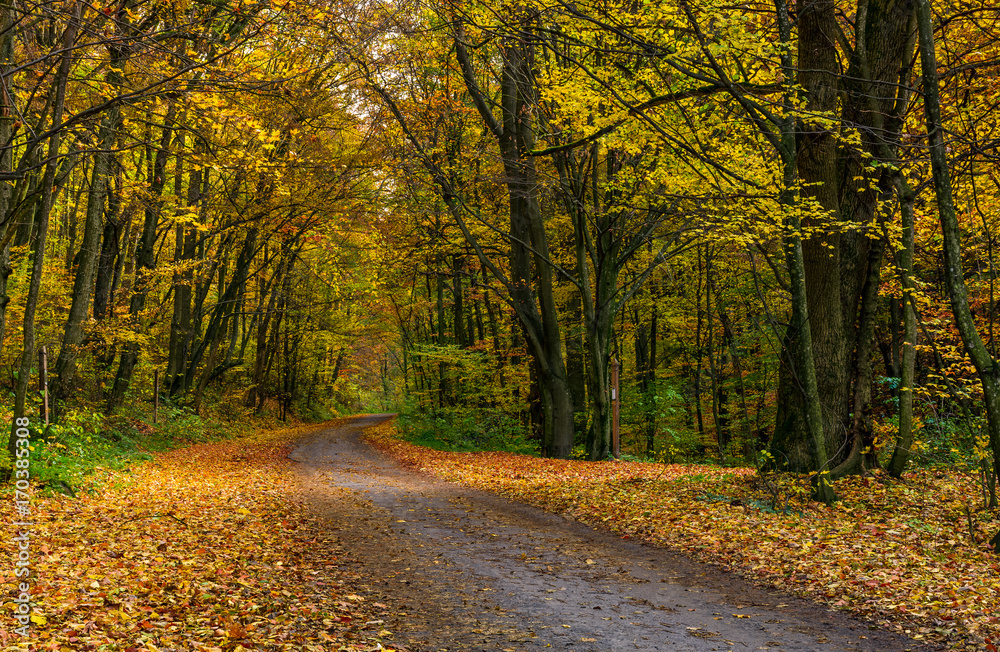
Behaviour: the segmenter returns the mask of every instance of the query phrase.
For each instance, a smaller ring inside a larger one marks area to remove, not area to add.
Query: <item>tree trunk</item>
[[[820,234],[802,240],[805,290],[808,303],[809,327],[819,392],[825,408],[821,412],[826,450],[837,452],[844,440],[847,424],[850,356],[841,300],[841,269],[838,257],[840,247],[837,155],[837,143],[833,132],[820,123],[803,121],[798,124],[796,151],[797,175],[803,184],[804,206],[815,205],[814,214],[805,226],[820,229]],[[832,114],[837,106],[838,80],[840,72],[835,36],[837,28],[834,0],[798,0],[798,82],[806,92],[808,112]],[[810,441],[805,431],[788,432],[777,429],[772,444],[786,454],[790,471],[803,472],[815,467],[802,465],[804,461],[796,452],[796,441]],[[798,401],[791,405],[779,405],[778,424],[806,425],[802,419],[784,417],[782,413],[792,409],[808,417],[810,410]],[[790,335],[785,341],[797,347],[806,343]],[[832,227],[828,233],[822,233],[824,227]],[[802,396],[793,392],[782,396]]]
[[[189,266],[196,260],[198,233],[196,228],[188,228],[178,225],[175,229],[175,263],[183,267],[173,274],[174,290],[174,300],[168,344],[168,362],[165,377],[165,384],[171,396],[180,392],[184,385],[184,378],[192,340],[191,321],[194,272]],[[203,174],[201,170],[193,170],[188,174],[187,205],[189,210],[201,201]],[[176,188],[176,194],[180,194],[181,188]]]
[[[914,226],[914,193],[901,175],[896,175],[896,186],[901,208],[903,249],[899,253],[899,272],[902,291],[903,323],[903,337],[900,376],[898,391],[899,401],[898,432],[888,468],[891,477],[900,478],[907,464],[913,440],[913,392],[916,351],[915,347],[917,332],[916,315],[914,306],[913,259],[915,249]]]
[[[733,365],[733,370],[740,402],[743,444],[743,457],[748,460],[753,459],[755,451],[755,446],[752,440],[749,411],[747,406],[745,385],[743,376],[742,357],[739,352],[736,340],[736,331],[728,312],[725,304],[717,300],[717,307],[723,331],[724,342],[730,353]]]
[[[851,422],[848,444],[849,451],[842,461],[829,473],[832,479],[859,473],[866,468],[875,468],[879,462],[872,448],[873,440],[870,416],[867,412],[871,394],[871,361],[873,350],[875,321],[878,307],[878,294],[881,278],[880,274],[884,245],[881,239],[868,246],[868,275],[863,289],[857,333],[857,343],[852,376],[855,380]]]
[[[77,257],[77,268],[74,283],[73,296],[60,350],[53,372],[55,382],[51,386],[51,405],[54,415],[53,420],[58,420],[62,403],[69,397],[76,385],[76,360],[79,346],[83,340],[83,323],[87,318],[98,258],[104,208],[107,191],[111,152],[117,139],[119,109],[115,106],[110,109],[101,126],[101,150],[95,155],[87,202],[86,220],[80,251]]]
[[[145,211],[142,231],[137,245],[135,277],[129,308],[129,316],[136,323],[144,307],[151,280],[151,272],[155,268],[154,247],[162,203],[161,195],[165,184],[166,166],[177,107],[176,103],[171,103],[166,114],[157,151],[148,174],[150,197]],[[139,353],[138,344],[131,342],[126,344],[120,356],[118,368],[113,386],[107,401],[106,412],[110,414],[121,405],[130,384]]]
[[[232,313],[237,298],[248,280],[250,269],[257,251],[257,229],[251,229],[244,239],[243,246],[238,254],[233,274],[224,290],[220,287],[218,291],[219,299],[214,309],[204,336],[199,345],[193,352],[184,372],[186,384],[190,384],[198,374],[198,369],[207,348],[218,346],[225,332],[224,327],[228,315]],[[212,372],[215,359],[206,364],[206,372]],[[226,272],[220,270],[220,285]]]
[[[962,264],[961,245],[961,232],[954,203],[939,98],[939,87],[931,11],[929,0],[916,0],[919,49],[923,81],[924,103],[933,180],[943,239],[945,281],[956,325],[966,350],[978,372],[982,386],[987,413],[987,428],[994,461],[994,475],[1000,478],[1000,368],[979,335],[968,301]],[[990,540],[995,552],[1000,553],[1000,531]]]
[[[700,445],[704,449],[707,445],[704,421],[704,412],[702,404],[702,357],[703,349],[702,345],[703,337],[703,313],[701,308],[702,292],[702,259],[700,255],[700,247],[696,251],[698,264],[695,294],[696,318],[695,341],[695,361],[693,379],[693,390],[695,401],[697,424]]]
[[[0,5],[0,78],[9,79],[9,72],[16,65],[13,59],[14,27],[16,19],[13,0],[1,0]],[[7,293],[8,279],[13,270],[10,264],[10,250],[5,228],[0,228],[0,354],[2,354],[6,331],[7,309],[10,299]],[[5,92],[0,91],[0,144],[11,142],[14,134],[13,89],[8,87]],[[13,182],[0,178],[0,227],[5,226],[14,193]],[[13,159],[13,148],[0,146],[0,173],[12,171]]]
[[[276,342],[274,337],[280,326],[281,316],[281,306],[284,301],[281,294],[287,286],[285,278],[290,274],[296,253],[294,249],[287,249],[282,255],[271,282],[271,289],[266,310],[257,323],[257,344],[251,386],[247,394],[246,405],[251,408],[256,405],[258,410],[262,408],[266,390],[266,384],[273,348],[268,342]],[[339,372],[342,357],[338,356],[333,382],[336,382],[336,376]]]
[[[804,418],[816,471],[813,482],[814,498],[831,505],[837,498],[827,478],[828,461],[823,418],[811,333],[805,258],[803,250],[802,229],[795,192],[799,181],[796,174],[797,133],[801,127],[785,119],[780,126],[779,152],[782,156],[783,174],[783,187],[778,203],[784,210],[784,242],[791,297],[791,318],[788,330],[788,362],[792,363],[791,377],[798,386],[804,409]],[[776,0],[780,41],[785,43],[790,41],[791,25],[784,0]],[[786,84],[792,80],[791,56],[787,53],[781,56]]]
[[[584,337],[579,324],[583,322],[580,301],[580,295],[575,289],[571,287],[569,303],[566,312],[569,326],[564,331],[564,344],[566,352],[566,371],[571,394],[574,414],[574,429],[577,437],[586,431],[587,423],[587,394],[586,389],[587,379],[586,375]]]
[[[15,419],[26,416],[26,399],[36,352],[35,318],[44,266],[49,218],[55,198],[54,185],[59,162],[59,150],[63,131],[58,128],[62,122],[65,103],[67,82],[74,53],[73,47],[79,27],[81,4],[75,2],[62,38],[63,53],[52,91],[54,95],[51,125],[56,130],[50,138],[47,153],[47,162],[42,181],[42,192],[37,214],[37,237],[34,252],[33,263],[24,312],[23,331],[23,350],[16,384],[13,415]],[[13,426],[7,448],[14,453],[15,430]]]
[[[452,255],[452,276],[453,314],[452,318],[455,343],[462,349],[468,348],[473,335],[471,330],[467,333],[464,327],[464,302],[462,278],[464,263],[463,259],[457,255]]]
[[[7,293],[8,280],[14,269],[10,266],[10,250],[9,245],[4,244],[0,246],[0,353],[2,353],[6,330],[7,312],[7,307],[10,302],[10,297]]]
[[[805,417],[810,434],[817,475],[814,485],[817,498],[828,505],[837,500],[826,475],[829,471],[819,394],[808,315],[804,257],[799,234],[801,227],[796,217],[790,217],[788,229],[790,233],[785,239],[792,296],[792,317],[790,327],[795,333],[795,346],[791,351],[791,357],[795,363],[796,375],[807,406]]]
[[[108,192],[107,205],[96,274],[93,303],[93,316],[96,321],[101,321],[110,315],[112,308],[115,271],[120,258],[122,235],[124,221],[119,214],[120,198],[120,190],[117,188]],[[111,180],[117,181],[117,176]]]
[[[865,232],[878,211],[878,193],[869,187],[877,175],[886,175],[885,169],[872,170],[871,157],[884,164],[893,160],[889,153],[899,141],[902,104],[897,101],[900,72],[907,67],[908,20],[912,0],[871,0],[859,4],[855,24],[855,41],[847,74],[841,70],[836,37],[839,29],[833,0],[798,1],[798,81],[806,93],[807,111],[825,113],[832,119],[840,97],[841,124],[856,126],[862,135],[862,146],[837,145],[832,130],[816,121],[804,121],[798,133],[797,169],[804,186],[803,195],[822,213],[809,219],[807,225],[820,231],[803,240],[803,246],[810,319],[820,393],[823,398],[824,437],[833,460],[840,463],[848,454],[855,399],[863,399],[859,410],[866,411],[872,376],[855,377],[862,368],[851,364],[861,347],[870,347],[858,329],[871,240]],[[801,452],[809,447],[803,407],[795,390],[787,385],[794,380],[784,372],[780,379],[778,413],[772,449],[786,459],[790,470],[804,471],[813,467]],[[785,342],[794,347],[794,337],[787,336]],[[851,222],[852,228],[844,229],[842,219]]]

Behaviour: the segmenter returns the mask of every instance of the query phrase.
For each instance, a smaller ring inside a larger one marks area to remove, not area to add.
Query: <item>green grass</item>
[[[135,407],[110,417],[88,410],[71,411],[57,424],[44,425],[32,418],[28,428],[31,432],[30,478],[42,487],[44,491],[73,495],[82,491],[89,492],[99,488],[110,471],[123,471],[134,465],[152,459],[152,453],[195,444],[230,438],[241,434],[235,421],[228,423],[218,418],[194,415],[189,409],[168,404],[160,408],[157,422],[154,426],[150,415]],[[0,469],[11,469],[10,457],[4,446],[0,454]]]

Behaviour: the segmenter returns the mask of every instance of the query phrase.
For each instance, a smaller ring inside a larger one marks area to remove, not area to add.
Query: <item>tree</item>
[[[924,100],[924,107],[938,216],[944,243],[945,279],[953,313],[963,342],[974,364],[982,386],[987,416],[987,427],[994,460],[994,474],[1000,473],[1000,366],[982,341],[969,306],[960,250],[960,234],[952,191],[939,96],[939,83],[931,12],[929,0],[916,0],[916,9]],[[990,540],[995,551],[1000,551],[1000,532]]]
[[[56,174],[59,164],[59,153],[63,131],[53,128],[48,139],[47,160],[40,186],[41,196],[35,218],[38,226],[31,274],[24,313],[23,346],[15,391],[14,418],[24,417],[26,413],[26,399],[36,352],[35,318],[44,267],[46,243],[50,215],[53,205]],[[57,128],[62,122],[65,107],[68,79],[81,16],[81,3],[74,3],[62,36],[62,53],[49,100],[51,107],[51,118],[48,124]],[[13,454],[15,450],[16,428],[13,422],[7,449]]]

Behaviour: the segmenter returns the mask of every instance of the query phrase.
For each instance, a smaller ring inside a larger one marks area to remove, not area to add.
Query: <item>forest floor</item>
[[[938,649],[936,642],[916,641],[794,595],[762,589],[717,566],[697,562],[680,553],[642,543],[490,493],[444,481],[401,464],[362,441],[363,430],[388,423],[385,416],[360,417],[301,439],[289,458],[301,463],[298,470],[304,498],[352,560],[355,574],[369,577],[367,600],[394,605],[384,620],[398,650],[537,650],[559,648],[583,652],[630,650],[782,650],[786,651],[851,650],[893,651]],[[506,477],[517,477],[517,468],[494,468]],[[471,465],[475,456],[459,456]]]
[[[959,533],[928,506],[954,503],[923,475],[908,479],[906,494],[881,495],[895,488],[863,487],[871,512],[846,499],[844,507],[826,511],[790,500],[791,513],[767,513],[745,486],[750,477],[711,467],[568,462],[497,453],[443,454],[399,441],[388,416],[364,416],[303,428],[255,432],[236,439],[159,453],[130,471],[107,472],[98,489],[69,497],[32,490],[30,556],[32,619],[28,638],[16,635],[14,563],[0,565],[0,650],[125,652],[370,651],[533,650],[556,647],[584,652],[628,650],[934,650],[947,646],[991,651],[996,627],[997,563]],[[0,502],[0,521],[21,522],[9,495]],[[7,560],[16,552],[11,533],[4,545]],[[909,511],[925,509],[919,523]]]
[[[293,463],[286,458],[291,444],[317,426],[250,432],[235,439],[155,453],[151,460],[124,471],[104,472],[92,481],[100,489],[80,490],[75,498],[31,488],[29,515],[15,513],[13,492],[6,492],[0,501],[0,522],[4,523],[3,560],[0,566],[0,650],[7,652],[192,652],[375,650],[393,635],[381,625],[390,605],[364,599],[367,577],[359,575],[326,521],[319,521],[300,505]],[[28,564],[30,587],[31,622],[26,637],[19,634],[14,616],[20,579],[15,577],[16,534],[29,531]],[[28,529],[15,525],[28,519],[33,523]]]

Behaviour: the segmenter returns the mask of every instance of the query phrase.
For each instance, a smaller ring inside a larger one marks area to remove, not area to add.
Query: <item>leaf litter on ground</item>
[[[100,492],[71,499],[64,496],[32,497],[31,592],[35,615],[27,648],[13,630],[14,563],[2,567],[3,623],[0,627],[0,649],[33,650],[124,652],[190,650],[225,652],[288,650],[312,652],[402,649],[391,645],[392,633],[382,627],[389,606],[361,597],[367,579],[356,572],[347,553],[303,507],[295,496],[291,463],[286,459],[289,443],[312,430],[329,425],[260,432],[244,438],[166,452],[126,473],[111,473]],[[0,502],[0,519],[7,523],[16,522],[13,499]]]
[[[847,478],[834,483],[842,501],[831,507],[808,501],[808,478],[789,474],[759,475],[754,469],[696,465],[555,460],[501,452],[453,453],[416,446],[398,438],[392,421],[368,430],[368,441],[408,466],[468,486],[492,492],[616,532],[622,536],[685,551],[697,560],[717,564],[754,582],[823,602],[917,639],[960,649],[996,651],[1000,637],[1000,559],[984,544],[1000,527],[996,510],[975,513],[979,492],[974,479],[950,470],[923,469],[906,474],[901,482],[883,476]]]

